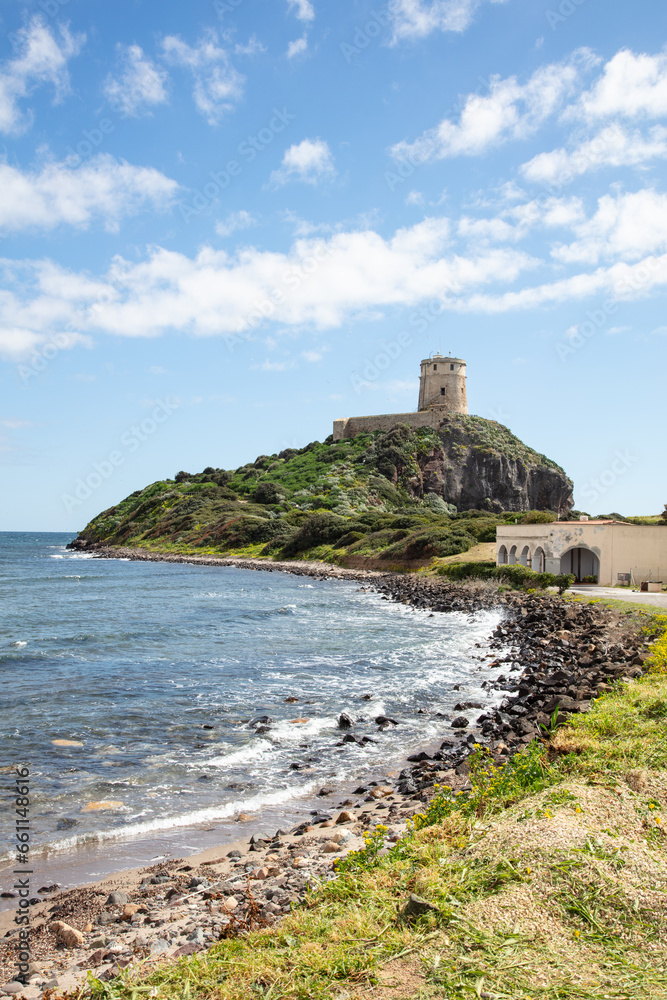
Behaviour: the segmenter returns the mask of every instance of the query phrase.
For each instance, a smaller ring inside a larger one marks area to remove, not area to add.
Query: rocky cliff
[[[498,423],[473,416],[456,415],[447,417],[440,429],[428,442],[430,446],[427,455],[417,449],[414,453],[420,472],[409,480],[410,488],[414,495],[423,497],[429,493],[437,494],[460,510],[477,509],[497,512],[509,511],[548,510],[564,515],[573,507],[572,482],[557,464],[526,446],[507,429]],[[414,435],[403,432],[407,442]]]

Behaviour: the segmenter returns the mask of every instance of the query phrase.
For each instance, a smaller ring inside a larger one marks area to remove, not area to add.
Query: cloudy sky
[[[470,411],[506,424],[527,443],[561,463],[575,480],[577,506],[590,512],[655,513],[667,502],[665,455],[667,235],[667,10],[662,0],[445,0],[162,0],[6,0],[0,11],[0,462],[0,530],[78,530],[97,512],[153,480],[210,465],[233,468],[257,456],[327,437],[334,417],[416,409],[419,360],[438,349],[467,359]]]

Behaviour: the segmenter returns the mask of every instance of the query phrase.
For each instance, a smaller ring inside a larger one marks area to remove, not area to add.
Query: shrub
[[[214,536],[218,545],[225,548],[243,548],[249,545],[261,542],[267,542],[281,534],[286,534],[282,521],[250,516],[241,516],[226,523],[216,530]]]
[[[535,510],[531,511],[528,511],[519,518],[519,523],[526,524],[534,524],[551,523],[556,521],[556,516],[552,511]]]
[[[424,531],[411,535],[403,541],[394,544],[380,555],[382,559],[403,558],[413,560],[442,556],[457,555],[467,551],[475,544],[475,539],[464,532],[455,533],[446,528],[429,528]]]
[[[476,562],[468,563],[456,563],[438,568],[438,573],[452,580],[479,579],[494,579],[509,585],[514,589],[545,589],[549,587],[558,587],[561,594],[574,583],[575,576],[564,574],[537,573],[521,565],[507,565],[497,566],[490,563]]]
[[[283,554],[287,557],[320,545],[334,543],[348,531],[348,521],[340,516],[330,513],[310,515],[294,535],[290,538],[283,550]]]
[[[279,503],[284,497],[283,493],[275,482],[268,481],[259,483],[253,495],[253,502],[264,505],[274,505]]]
[[[333,547],[338,549],[353,545],[355,543],[361,540],[365,537],[365,533],[358,531],[349,531],[336,542]]]

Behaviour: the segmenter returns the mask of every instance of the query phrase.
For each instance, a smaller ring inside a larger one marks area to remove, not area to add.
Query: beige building
[[[498,526],[496,549],[498,565],[521,564],[539,572],[562,573],[574,573],[578,583],[595,576],[599,585],[610,586],[667,580],[667,526],[637,525],[609,520],[582,520],[578,521]]]
[[[421,368],[418,410],[406,413],[344,418],[334,420],[333,431],[334,442],[377,430],[388,431],[400,422],[415,428],[427,427],[438,429],[446,415],[454,413],[468,414],[466,379],[466,362],[459,358],[447,357],[437,354],[421,362]]]

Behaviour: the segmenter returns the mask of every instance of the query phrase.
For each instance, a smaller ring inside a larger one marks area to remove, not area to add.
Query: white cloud
[[[300,143],[292,145],[284,154],[280,170],[272,172],[271,180],[274,184],[281,185],[293,180],[314,184],[322,180],[330,179],[335,175],[335,171],[332,154],[327,143],[319,138],[314,140],[306,139]]]
[[[38,172],[23,172],[5,163],[0,163],[0,231],[11,232],[33,229],[51,229],[62,224],[85,228],[96,218],[102,219],[107,229],[116,230],[121,217],[137,213],[146,203],[159,210],[167,208],[178,188],[178,184],[153,168],[139,167],[117,160],[109,154],[99,154],[77,169],[69,169],[62,164],[48,163]]]
[[[667,50],[653,56],[621,49],[605,66],[602,75],[591,88],[582,95],[572,113],[591,119],[614,116],[624,116],[634,119],[641,117],[656,118],[667,115]]]
[[[279,343],[279,328],[325,330],[339,328],[355,318],[382,319],[387,309],[439,302],[443,310],[492,314],[605,295],[615,301],[633,300],[667,288],[667,195],[641,192],[601,199],[593,217],[585,220],[579,199],[553,199],[506,206],[500,220],[463,220],[453,224],[446,218],[429,218],[384,237],[370,228],[296,239],[289,250],[281,253],[244,245],[232,253],[205,247],[192,257],[156,246],[142,260],[115,258],[107,274],[100,278],[68,270],[52,262],[0,262],[0,352],[18,359],[63,330],[78,331],[68,345],[95,334],[131,337],[157,337],[169,331],[247,342],[269,323],[274,344]],[[495,239],[516,239],[501,223],[525,232],[536,226],[569,225],[577,238],[569,247],[556,248],[551,268],[555,277],[565,264],[593,263],[595,267],[526,288],[525,275],[538,266],[550,266],[513,247],[491,245]],[[470,249],[461,253],[452,242],[461,233],[471,240]],[[313,364],[324,349],[316,345],[302,357]],[[265,370],[278,370],[287,363],[284,358],[268,362]],[[521,277],[524,285],[511,287]]]
[[[303,36],[296,40],[289,43],[287,51],[287,57],[292,58],[308,50],[308,42],[307,35],[304,34]]]
[[[462,155],[477,155],[512,139],[522,139],[531,135],[551,116],[560,109],[565,99],[573,93],[580,76],[581,65],[590,64],[592,57],[588,49],[577,50],[569,61],[540,68],[523,85],[514,77],[503,79],[494,76],[489,83],[489,93],[485,95],[469,94],[456,122],[446,118],[436,127],[427,131],[413,143],[403,141],[395,145],[391,151],[395,158],[420,163]]]
[[[408,194],[405,201],[406,205],[416,206],[420,207],[424,205],[425,201],[424,197],[422,193],[416,190],[411,190]]]
[[[194,79],[194,89],[193,94],[196,107],[210,124],[217,124],[225,114],[233,110],[243,93],[244,78],[231,63],[228,51],[219,46],[217,33],[213,30],[208,30],[197,47],[191,47],[178,36],[168,36],[163,39],[162,46],[165,57],[172,64],[184,67],[190,71]]]
[[[615,124],[602,129],[595,137],[581,142],[571,149],[562,148],[539,154],[519,168],[522,174],[529,181],[552,185],[567,183],[588,172],[605,167],[640,166],[652,159],[667,157],[667,128],[655,126],[646,138],[638,131],[629,131]]]
[[[147,109],[151,106],[167,102],[167,94],[165,86],[167,73],[145,56],[140,46],[136,45],[124,46],[119,44],[118,47],[121,70],[118,76],[109,75],[105,83],[104,90],[105,95],[112,105],[126,115],[133,116],[148,113]]]
[[[267,359],[260,365],[251,366],[253,370],[260,370],[266,372],[283,372],[296,366],[293,361],[287,362],[283,362],[271,361]]]
[[[168,374],[168,370],[161,366],[150,366],[147,373],[158,376]]]
[[[594,216],[574,227],[578,239],[571,244],[555,247],[552,252],[555,259],[563,262],[596,264],[603,259],[619,259],[627,261],[636,261],[650,254],[667,250],[667,195],[659,194],[648,188],[637,192],[614,196],[606,195],[598,200],[598,207]]]
[[[395,0],[387,6],[393,23],[394,41],[403,38],[418,38],[426,36],[436,30],[452,32],[462,32],[468,28],[483,0]],[[503,3],[507,0],[489,0],[493,3]]]
[[[28,428],[34,426],[34,422],[18,418],[8,418],[0,420],[0,425],[11,430]]]
[[[341,232],[327,238],[298,239],[286,254],[243,247],[234,255],[204,247],[194,258],[157,247],[141,262],[115,258],[107,275],[100,281],[47,261],[19,263],[5,261],[0,286],[0,343],[6,353],[26,351],[52,331],[73,326],[83,333],[104,333],[132,337],[152,337],[173,329],[199,336],[248,337],[269,319],[289,328],[309,325],[320,330],[338,327],[353,315],[394,306],[411,306],[436,298],[447,302],[489,283],[509,284],[534,263],[532,258],[514,249],[493,248],[463,257],[446,250],[449,227],[447,220],[426,220],[387,239],[372,230]]]
[[[516,242],[527,237],[532,230],[539,226],[549,228],[571,228],[586,219],[582,201],[578,198],[559,199],[554,197],[549,197],[506,206],[493,218],[474,218],[463,215],[458,222],[457,231],[460,237],[472,242],[491,243]]]
[[[229,213],[225,220],[217,222],[215,228],[216,233],[222,237],[227,237],[238,231],[253,227],[257,224],[257,220],[252,214],[245,210],[238,211]]]
[[[473,294],[465,299],[461,298],[457,304],[462,311],[488,313],[492,314],[539,307],[608,294],[611,301],[632,301],[648,296],[657,290],[664,291],[667,286],[667,254],[659,256],[650,256],[634,264],[618,263],[608,267],[602,267],[591,273],[582,273],[557,281],[496,296],[481,294]]]
[[[20,54],[4,63],[0,69],[0,132],[15,134],[25,131],[31,124],[31,115],[22,113],[18,102],[29,95],[35,87],[51,83],[55,92],[54,101],[59,101],[69,90],[68,61],[79,53],[85,41],[85,34],[72,35],[66,27],[60,26],[59,37],[36,16],[27,27],[17,31],[17,40]]]
[[[314,20],[315,16],[314,8],[310,0],[288,0],[288,4],[290,11],[294,11],[295,16],[300,20],[307,22]]]

